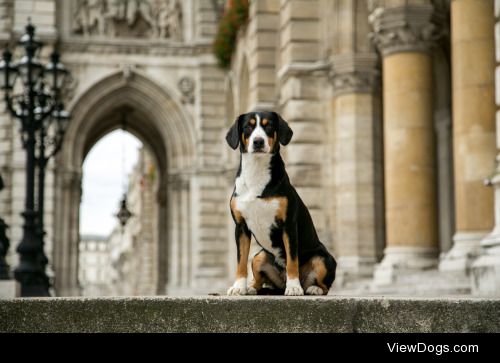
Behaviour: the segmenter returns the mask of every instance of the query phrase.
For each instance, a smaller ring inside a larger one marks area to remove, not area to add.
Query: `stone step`
[[[345,297],[337,296],[315,297],[228,297],[209,296],[203,297],[55,298],[40,298],[0,300],[0,332],[500,332],[500,300],[477,298],[416,298],[390,297]]]
[[[470,295],[471,291],[471,284],[470,277],[451,273],[447,273],[432,269],[433,270],[415,271],[402,271],[397,275],[395,280],[391,284],[381,285],[375,285],[372,278],[368,278],[346,281],[340,286],[336,286],[334,290],[334,294],[345,295],[380,295],[403,296],[419,296],[423,297],[442,296],[457,296]]]

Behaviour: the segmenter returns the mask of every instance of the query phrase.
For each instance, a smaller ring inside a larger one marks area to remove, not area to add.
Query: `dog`
[[[334,258],[319,240],[309,211],[290,182],[280,152],[280,145],[286,146],[291,140],[293,132],[286,121],[275,112],[250,112],[239,116],[226,134],[226,141],[233,150],[240,149],[240,163],[235,182],[235,187],[230,200],[231,215],[235,223],[235,237],[237,248],[237,268],[236,279],[232,287],[227,291],[228,295],[259,295],[273,290],[285,295],[316,295],[327,294],[335,278],[336,262]],[[262,249],[254,256],[252,263],[253,281],[247,287],[247,266],[252,234]]]

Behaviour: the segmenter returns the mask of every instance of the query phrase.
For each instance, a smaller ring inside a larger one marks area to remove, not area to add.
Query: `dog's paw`
[[[228,289],[227,294],[228,295],[246,295],[247,293],[247,282],[246,278],[239,278],[234,282],[233,286]]]
[[[285,295],[290,296],[299,296],[304,295],[304,291],[303,290],[298,279],[289,279],[287,282],[285,291]]]
[[[238,295],[247,295],[248,291],[247,288],[237,287],[233,286],[229,288],[227,292],[227,295],[237,296]]]
[[[254,287],[250,286],[247,289],[247,295],[257,295],[257,291]]]
[[[322,295],[324,294],[322,289],[320,287],[316,286],[313,285],[313,286],[308,287],[305,292],[308,295]]]

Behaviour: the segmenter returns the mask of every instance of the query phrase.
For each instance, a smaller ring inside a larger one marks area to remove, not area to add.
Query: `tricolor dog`
[[[229,288],[228,295],[251,295],[268,291],[268,287],[282,292],[286,295],[326,295],[335,279],[336,261],[319,240],[309,211],[290,182],[280,152],[280,144],[285,146],[290,142],[293,132],[287,123],[276,112],[251,112],[238,117],[226,135],[227,142],[233,149],[240,148],[240,164],[236,177],[234,190],[230,202],[230,208],[235,225],[235,236],[237,247],[237,276],[233,286]],[[262,249],[254,257],[252,261],[253,281],[247,287],[247,265],[252,234]]]

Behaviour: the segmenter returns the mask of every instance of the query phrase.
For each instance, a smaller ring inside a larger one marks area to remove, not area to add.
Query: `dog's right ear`
[[[240,127],[240,123],[244,116],[244,113],[237,118],[229,130],[226,135],[226,140],[230,147],[235,150],[238,146],[240,141],[240,131],[239,133]]]

